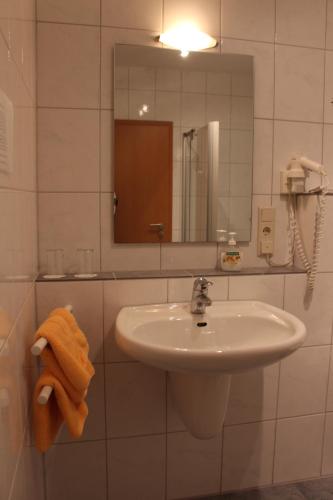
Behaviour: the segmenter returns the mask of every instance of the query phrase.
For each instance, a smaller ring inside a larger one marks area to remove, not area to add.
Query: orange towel
[[[79,402],[84,398],[91,379],[95,372],[93,367],[88,357],[89,346],[85,336],[79,328],[73,315],[65,309],[58,308],[51,312],[48,318],[39,328],[36,333],[35,339],[42,337],[48,339],[48,345],[42,352],[41,357],[43,362],[65,387],[67,391],[75,402]]]
[[[48,346],[43,350],[41,355],[45,368],[37,382],[34,393],[34,429],[37,448],[41,451],[46,451],[54,440],[64,419],[73,437],[79,437],[82,433],[85,420],[89,409],[84,401],[90,381],[95,372],[93,367],[88,358],[89,347],[85,336],[79,328],[73,315],[65,309],[59,309],[54,310],[36,332],[35,339],[42,337],[48,339]],[[44,385],[51,385],[54,389],[47,405],[40,405],[37,400],[40,391]]]
[[[88,414],[88,408],[84,400],[79,403],[74,403],[64,389],[62,385],[53,374],[48,371],[48,369],[44,369],[36,384],[34,392],[34,420],[35,442],[36,446],[39,451],[44,452],[52,445],[63,422],[65,422],[71,435],[78,438],[82,433],[84,426],[85,420]],[[46,384],[53,387],[52,393],[46,405],[40,405],[37,400],[41,390]]]

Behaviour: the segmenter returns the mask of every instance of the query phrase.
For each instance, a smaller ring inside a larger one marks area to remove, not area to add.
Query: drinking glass
[[[93,249],[78,248],[77,251],[78,260],[79,266],[79,272],[75,275],[76,277],[85,278],[91,278],[96,276],[96,273],[93,272],[94,253]]]
[[[47,274],[43,277],[53,279],[58,279],[64,277],[64,249],[46,249],[47,265]]]

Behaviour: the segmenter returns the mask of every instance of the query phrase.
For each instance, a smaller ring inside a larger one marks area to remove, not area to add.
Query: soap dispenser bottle
[[[242,269],[243,259],[243,253],[239,249],[237,245],[236,236],[236,232],[229,232],[228,246],[226,250],[222,252],[221,257],[221,268],[226,271],[239,271]]]

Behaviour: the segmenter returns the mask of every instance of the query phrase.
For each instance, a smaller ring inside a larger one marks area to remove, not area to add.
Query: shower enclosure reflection
[[[218,191],[219,173],[219,121],[211,121],[205,126],[197,129],[193,129],[183,133],[182,166],[182,209],[181,214],[174,213],[172,240],[177,241],[193,242],[198,241],[213,241],[216,237],[216,231],[220,226],[226,227],[228,221],[221,221],[222,212],[219,208],[219,195]],[[176,215],[181,215],[178,219]]]
[[[181,58],[178,52],[173,50],[127,45],[115,45],[115,173],[115,196],[114,239],[116,243],[175,242],[194,242],[217,241],[217,230],[237,231],[239,241],[249,241],[251,229],[253,112],[253,61],[251,56],[233,54],[193,53],[186,59]],[[132,220],[131,225],[125,224],[126,220]]]

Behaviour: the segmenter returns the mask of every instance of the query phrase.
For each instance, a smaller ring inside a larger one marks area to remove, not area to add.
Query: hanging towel
[[[39,328],[36,333],[35,340],[41,337],[47,338],[48,344],[42,352],[41,357],[44,365],[48,367],[51,373],[56,376],[75,402],[81,401],[85,396],[91,379],[95,372],[93,367],[88,357],[89,347],[85,336],[78,326],[73,314],[63,308],[58,308],[51,312],[48,318]]]
[[[85,420],[88,414],[88,407],[84,400],[79,403],[74,403],[62,385],[56,377],[45,368],[37,381],[34,392],[33,404],[34,416],[35,443],[38,450],[44,452],[52,445],[63,422],[65,422],[69,431],[72,436],[77,438],[81,436],[84,426]],[[37,400],[40,392],[45,385],[53,386],[53,391],[46,405],[40,405]]]
[[[64,420],[73,437],[79,437],[83,430],[85,420],[88,413],[88,409],[84,399],[87,393],[90,381],[95,372],[93,367],[88,357],[89,347],[85,336],[79,328],[74,316],[65,309],[59,308],[54,310],[36,332],[35,340],[41,337],[47,338],[48,344],[42,352],[41,357],[45,368],[37,382],[34,393],[34,427],[36,446],[40,451],[46,451],[53,442]],[[50,385],[54,389],[46,405],[40,405],[37,398],[44,385]]]

